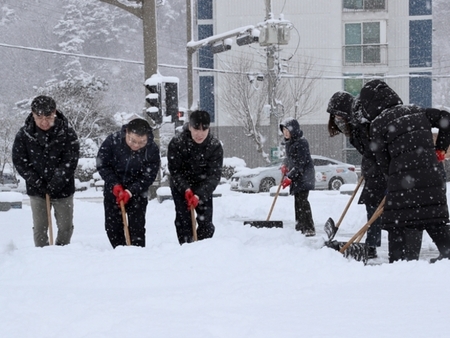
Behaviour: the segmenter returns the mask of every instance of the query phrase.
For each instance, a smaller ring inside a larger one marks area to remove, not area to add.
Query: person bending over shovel
[[[197,110],[192,112],[189,117],[189,122],[184,125],[181,133],[172,138],[169,144],[167,154],[171,193],[174,201],[176,214],[175,221],[176,232],[180,245],[193,242],[195,237],[191,215],[191,210],[196,209],[198,226],[196,239],[200,240],[213,237],[215,229],[212,221],[213,217],[213,193],[220,181],[223,161],[223,149],[220,141],[211,134],[209,129],[210,121],[209,112]]]
[[[138,118],[132,120],[118,131],[108,136],[100,147],[97,157],[97,168],[100,175],[105,182],[103,193],[104,197],[105,227],[109,240],[113,248],[126,245],[124,226],[120,204],[124,204],[127,213],[131,245],[145,247],[145,218],[148,201],[148,188],[154,181],[160,167],[160,157],[159,150],[153,139],[153,134],[150,126],[146,120]]]
[[[295,215],[296,224],[295,229],[308,237],[315,236],[315,230],[310,203],[308,202],[309,191],[315,189],[315,171],[313,161],[310,154],[309,143],[303,135],[303,131],[300,128],[298,121],[292,118],[287,118],[280,125],[280,129],[284,136],[284,140],[286,152],[286,157],[281,168],[282,174],[284,178],[282,182],[283,189],[290,186],[290,194],[294,195]]]
[[[421,248],[422,230],[426,231],[439,249],[439,257],[432,259],[430,262],[445,258],[450,259],[450,239],[449,214],[446,195],[446,186],[444,170],[442,163],[445,157],[445,153],[450,143],[450,112],[429,108],[423,108],[413,105],[403,105],[398,95],[382,80],[372,80],[364,85],[360,93],[361,112],[366,119],[370,121],[370,147],[375,154],[377,163],[387,176],[387,195],[381,222],[383,228],[388,231],[389,263],[400,260],[418,260]],[[439,130],[435,143],[433,142],[432,127]]]
[[[348,138],[350,142],[362,156],[361,167],[361,174],[364,179],[364,186],[357,204],[366,204],[367,221],[370,219],[379,205],[385,194],[387,182],[384,174],[376,162],[375,155],[370,148],[369,130],[370,124],[368,120],[362,118],[359,108],[359,99],[347,92],[343,91],[338,91],[330,98],[326,112],[330,114],[328,125],[329,137],[333,137],[342,133]],[[381,229],[380,224],[381,220],[379,217],[368,229],[365,243],[368,247],[367,258],[372,259],[377,257],[377,247],[381,246]]]

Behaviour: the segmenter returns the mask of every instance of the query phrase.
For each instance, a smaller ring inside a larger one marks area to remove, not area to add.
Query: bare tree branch
[[[256,81],[256,76],[249,75],[254,63],[252,59],[243,57],[236,62],[232,63],[233,69],[238,69],[238,74],[227,73],[222,75],[224,80],[224,89],[220,98],[231,119],[230,119],[234,125],[243,127],[245,135],[255,142],[257,151],[268,160],[267,154],[264,154],[263,149],[265,139],[261,132],[261,121],[263,118],[263,109],[267,99],[267,86],[266,82],[262,82]]]
[[[235,71],[221,75],[222,79],[221,84],[223,89],[219,98],[231,121],[234,125],[243,127],[245,135],[255,143],[257,151],[269,162],[269,156],[263,150],[265,139],[261,126],[266,119],[264,106],[268,103],[268,87],[267,80],[258,81],[259,75],[263,74],[267,77],[267,70],[254,70],[255,63],[252,57],[244,56],[228,64]],[[276,104],[276,111],[280,120],[287,116],[298,119],[314,112],[319,104],[319,99],[313,94],[317,77],[310,76],[315,72],[314,66],[310,59],[306,58],[301,59],[296,58],[292,67],[293,73],[291,77],[278,73],[274,90],[274,100]]]

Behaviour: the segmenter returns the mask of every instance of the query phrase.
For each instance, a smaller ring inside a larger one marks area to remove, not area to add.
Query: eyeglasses
[[[56,115],[55,113],[52,114],[47,116],[43,115],[38,115],[34,113],[33,114],[33,115],[35,119],[35,120],[40,121],[50,121],[54,119],[55,119]]]

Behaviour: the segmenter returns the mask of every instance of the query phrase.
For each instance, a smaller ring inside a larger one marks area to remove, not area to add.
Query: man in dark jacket
[[[331,98],[328,105],[327,111],[330,115],[328,126],[330,136],[333,137],[341,133],[348,137],[350,142],[362,156],[361,167],[361,174],[365,181],[358,203],[359,204],[365,204],[368,220],[370,219],[382,200],[385,194],[387,182],[384,174],[376,162],[375,154],[371,151],[370,146],[369,130],[370,124],[368,120],[362,118],[359,109],[359,99],[347,92],[339,91],[334,94]],[[381,219],[379,218],[369,227],[365,243],[368,247],[368,258],[377,258],[376,247],[381,246]]]
[[[50,197],[50,203],[54,208],[58,231],[55,245],[66,245],[70,243],[73,230],[73,195],[75,191],[74,174],[79,158],[79,142],[75,131],[70,127],[67,119],[60,111],[56,110],[56,102],[49,96],[38,96],[31,103],[31,112],[26,119],[25,124],[16,135],[12,152],[13,162],[17,171],[25,180],[27,193],[30,197],[30,204],[32,208],[34,240],[35,246],[40,247],[49,245],[48,230],[48,221],[46,195]]]
[[[382,227],[388,231],[389,262],[418,259],[420,252],[422,230],[426,230],[436,245],[440,253],[439,259],[450,258],[450,240],[449,215],[446,196],[446,183],[444,178],[442,162],[450,142],[450,112],[433,109],[426,109],[411,105],[402,105],[399,97],[384,81],[374,80],[367,83],[360,92],[360,100],[363,116],[370,121],[371,150],[375,153],[377,162],[387,177],[387,189],[386,200],[382,217]],[[437,128],[439,132],[435,144],[433,141],[432,128]]]
[[[192,112],[189,117],[189,123],[183,126],[183,131],[171,140],[168,147],[168,167],[170,174],[170,185],[176,212],[175,224],[178,240],[180,244],[193,242],[193,233],[190,210],[195,209],[197,213],[197,236],[199,240],[213,237],[215,229],[212,221],[213,217],[213,192],[220,181],[223,162],[223,149],[220,141],[211,134],[209,129],[210,117],[208,112],[198,110]]]
[[[145,247],[145,236],[146,210],[148,202],[148,188],[154,182],[160,167],[160,154],[157,146],[153,139],[153,134],[150,126],[146,120],[137,118],[125,125],[118,131],[108,136],[100,147],[97,157],[97,168],[100,175],[105,182],[103,196],[104,194],[105,229],[110,242],[113,247],[126,245],[126,241],[120,203],[123,202],[128,216],[128,222],[131,245]]]
[[[286,152],[286,157],[281,168],[282,173],[284,177],[282,184],[283,189],[290,185],[290,194],[294,196],[296,230],[301,232],[307,237],[315,235],[315,230],[310,203],[308,202],[309,191],[315,189],[315,173],[314,164],[310,153],[309,144],[304,135],[297,120],[290,118],[283,121],[280,125],[280,129],[284,135],[284,139]]]

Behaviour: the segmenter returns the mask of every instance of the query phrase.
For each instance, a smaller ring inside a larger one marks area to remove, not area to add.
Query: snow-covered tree
[[[15,136],[21,125],[22,121],[16,118],[11,118],[13,114],[7,110],[5,105],[0,105],[0,125],[2,126],[0,129],[0,175],[4,172],[6,165],[13,169],[12,158],[12,147],[14,140]]]

